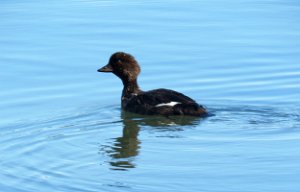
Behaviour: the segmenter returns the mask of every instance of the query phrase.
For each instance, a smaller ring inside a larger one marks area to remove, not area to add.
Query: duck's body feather
[[[148,115],[185,115],[200,116],[207,112],[203,107],[199,105],[192,99],[188,97],[181,93],[172,90],[166,89],[157,89],[153,90],[134,95],[129,99],[128,99],[126,104],[124,105],[124,109],[131,112]]]

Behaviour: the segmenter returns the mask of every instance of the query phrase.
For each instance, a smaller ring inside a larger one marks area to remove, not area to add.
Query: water
[[[294,0],[216,1],[100,1],[95,0],[35,1],[23,1],[13,0],[0,2],[0,90],[0,146],[0,191],[10,192],[55,191],[152,191],[211,191],[215,192],[236,191],[254,192],[299,191],[300,162],[300,109],[299,105],[300,89],[300,3]],[[121,112],[120,107],[121,81],[112,75],[96,73],[97,69],[106,64],[110,55],[116,51],[125,51],[134,55],[141,65],[142,71],[139,81],[142,89],[169,88],[185,93],[207,107],[213,116],[203,119],[185,117],[179,118],[147,117]]]

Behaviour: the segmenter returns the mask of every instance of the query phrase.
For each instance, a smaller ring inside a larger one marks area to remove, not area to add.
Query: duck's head
[[[123,80],[121,81],[129,81],[136,80],[140,72],[140,68],[137,62],[133,56],[127,53],[121,52],[115,52],[110,58],[108,64],[98,70],[98,72],[111,72],[113,73],[121,79]]]

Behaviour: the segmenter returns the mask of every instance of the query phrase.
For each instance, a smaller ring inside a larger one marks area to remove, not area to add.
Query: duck
[[[156,115],[173,116],[179,115],[184,116],[197,116],[202,117],[207,116],[208,112],[207,112],[206,108],[199,104],[194,100],[187,96],[182,93],[173,90],[162,88],[152,90],[148,91],[142,91],[139,86],[137,80],[141,70],[140,66],[136,60],[131,54],[123,52],[117,52],[112,54],[107,65],[104,66],[97,70],[98,72],[111,73],[115,75],[120,78],[123,84],[123,89],[121,99],[121,106],[122,110],[133,113],[144,115]]]

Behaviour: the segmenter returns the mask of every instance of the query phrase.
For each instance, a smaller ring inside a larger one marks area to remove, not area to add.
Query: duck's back
[[[126,104],[124,108],[127,112],[128,111],[141,114],[150,115],[184,115],[199,116],[203,116],[207,114],[205,108],[198,104],[192,99],[181,93],[172,90],[162,89],[150,90],[152,91],[143,92],[129,99]]]

